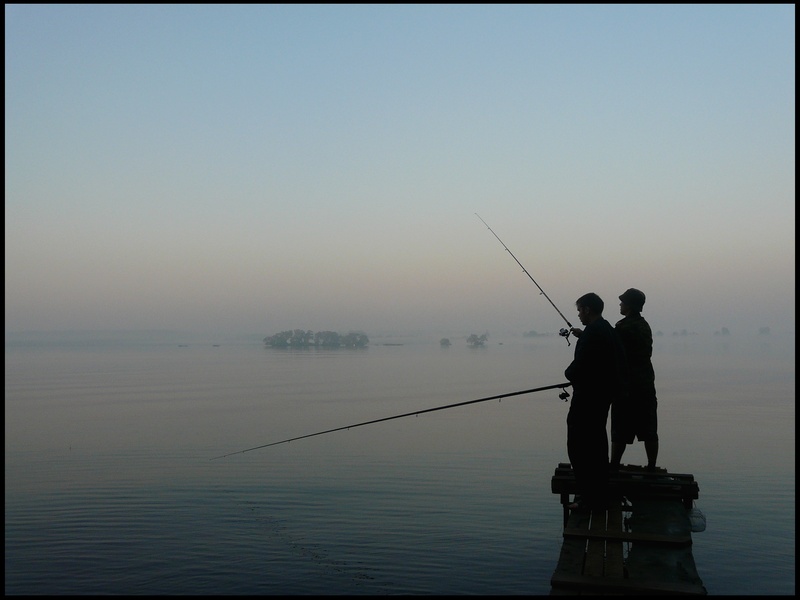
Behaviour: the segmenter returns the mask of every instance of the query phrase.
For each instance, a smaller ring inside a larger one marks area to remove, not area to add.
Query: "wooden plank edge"
[[[645,580],[591,577],[560,573],[555,573],[551,578],[551,586],[558,588],[567,588],[575,590],[587,591],[591,589],[605,591],[617,591],[631,593],[704,595],[708,593],[703,585],[687,582],[669,582]]]
[[[690,534],[680,535],[671,535],[644,533],[617,531],[595,531],[567,526],[563,532],[563,537],[612,540],[626,542],[649,542],[682,545],[692,544],[692,539]]]

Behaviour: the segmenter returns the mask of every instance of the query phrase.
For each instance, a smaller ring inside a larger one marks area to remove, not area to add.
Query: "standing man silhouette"
[[[625,394],[626,378],[626,365],[623,347],[613,327],[602,316],[604,302],[596,293],[587,293],[576,301],[578,316],[585,329],[572,328],[570,332],[578,338],[574,352],[574,359],[564,372],[566,377],[573,385],[573,394],[567,418],[567,448],[578,491],[575,500],[568,508],[575,510],[597,508],[604,508],[607,504],[608,470],[609,466],[607,424],[609,409],[613,402]]]
[[[655,470],[659,447],[657,428],[657,400],[654,382],[655,376],[651,359],[653,342],[652,331],[647,321],[640,314],[646,299],[645,294],[638,289],[630,288],[620,295],[620,313],[625,317],[615,324],[615,329],[624,347],[628,366],[629,393],[626,399],[621,399],[612,404],[611,413],[611,470],[619,469],[622,456],[628,444],[632,444],[636,438],[644,443],[648,470]]]

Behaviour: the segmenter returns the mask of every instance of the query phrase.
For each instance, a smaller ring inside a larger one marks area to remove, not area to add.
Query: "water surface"
[[[451,348],[439,348],[438,339],[407,338],[401,346],[384,346],[379,339],[363,350],[277,350],[244,340],[106,338],[6,340],[5,464],[6,594],[57,594],[547,594],[560,549],[562,517],[558,497],[550,492],[550,479],[558,462],[566,462],[564,404],[555,390],[476,404],[327,434],[216,460],[219,455],[295,436],[440,405],[559,383],[574,350],[560,338],[493,338],[485,349],[473,349],[457,338]],[[694,473],[700,487],[698,506],[707,516],[708,530],[694,535],[693,555],[704,584],[711,594],[795,594],[794,338],[658,337],[654,356],[659,400],[660,464],[674,472]],[[640,442],[628,448],[623,462],[644,464],[644,450]]]

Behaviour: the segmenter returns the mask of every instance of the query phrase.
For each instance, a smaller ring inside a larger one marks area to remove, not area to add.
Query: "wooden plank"
[[[689,479],[671,478],[609,478],[609,485],[620,487],[643,488],[660,488],[691,489],[698,488],[697,482]],[[554,475],[551,480],[551,491],[554,493],[576,493],[571,488],[577,486],[573,475]]]
[[[665,469],[659,468],[655,471],[650,471],[644,470],[640,467],[634,467],[630,465],[625,465],[620,470],[610,473],[610,481],[652,481],[667,480],[676,481],[682,483],[690,483],[694,482],[694,475],[686,473],[670,473]],[[574,474],[573,470],[569,464],[564,465],[563,462],[554,472],[554,478],[573,478]]]
[[[623,549],[623,542],[606,537],[606,562],[604,576],[610,578],[624,578]],[[622,511],[619,509],[609,509],[607,515],[606,534],[618,534],[622,533]]]
[[[612,540],[622,542],[648,542],[670,544],[683,545],[692,543],[691,535],[677,534],[672,535],[666,534],[644,533],[617,531],[596,531],[589,529],[566,527],[563,533],[563,537],[578,537],[586,539],[597,539]]]
[[[556,568],[555,574],[582,573],[585,559],[586,545],[586,540],[578,538],[564,539]],[[571,526],[588,529],[590,518],[589,512],[576,512],[574,511],[570,514],[568,522]]]
[[[589,577],[585,576],[564,573],[554,574],[551,580],[551,586],[586,591],[633,593],[648,594],[673,594],[704,595],[708,593],[702,585],[689,582],[625,579]]]
[[[620,487],[642,488],[691,489],[699,488],[697,482],[692,479],[671,476],[667,477],[631,477],[627,478],[615,477],[609,478],[609,485]],[[554,493],[575,493],[571,488],[575,487],[576,483],[573,474],[554,474],[551,480],[551,491]]]
[[[628,497],[637,495],[642,496],[665,498],[675,498],[685,500],[694,500],[699,498],[699,487],[696,482],[688,480],[672,479],[663,478],[659,479],[653,479],[609,480],[609,493]],[[562,496],[577,493],[577,485],[573,476],[553,476],[551,480],[551,491]]]
[[[601,535],[605,533],[606,523],[606,510],[594,509],[591,512],[591,522],[589,527],[589,531],[599,535],[595,537],[589,537],[587,545],[586,558],[583,570],[583,575],[593,577],[602,577],[604,572],[605,550],[605,541]]]
[[[652,472],[642,468],[623,467],[620,473],[612,474],[609,487],[612,494],[628,499],[625,506],[613,506],[607,511],[568,511],[567,506],[570,493],[575,493],[574,475],[569,463],[561,463],[551,481],[553,491],[560,494],[565,513],[562,550],[557,567],[551,579],[551,594],[682,594],[703,595],[707,593],[697,572],[692,553],[692,538],[686,503],[699,496],[699,487],[691,474],[674,474],[662,469]],[[623,522],[623,512],[630,515]]]
[[[658,467],[653,471],[648,470],[644,467],[636,465],[622,465],[619,470],[613,472],[611,477],[659,477],[666,476],[692,480],[694,479],[693,474],[685,473],[671,473],[665,468]],[[555,472],[556,475],[572,475],[573,471],[572,467],[570,463],[560,463]]]

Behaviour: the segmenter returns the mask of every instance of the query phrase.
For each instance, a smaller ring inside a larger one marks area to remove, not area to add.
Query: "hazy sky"
[[[795,5],[663,6],[343,6],[179,6],[5,6],[5,330],[166,329],[270,334],[288,328],[377,331],[430,329],[435,332],[556,331],[566,324],[474,213],[484,218],[573,324],[578,324],[573,301],[587,290],[601,294],[611,323],[619,318],[617,296],[628,287],[641,288],[648,298],[644,313],[655,330],[754,332],[760,326],[795,332]]]

